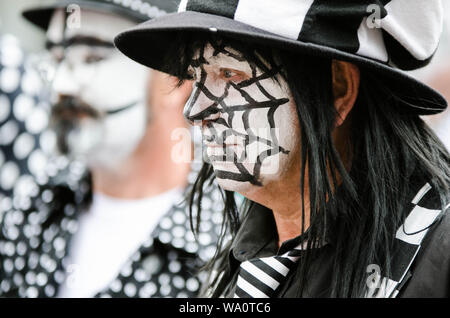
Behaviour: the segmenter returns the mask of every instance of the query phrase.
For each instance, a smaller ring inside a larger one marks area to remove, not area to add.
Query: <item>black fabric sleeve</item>
[[[412,276],[398,296],[405,298],[446,298],[450,297],[450,214],[448,209],[438,223],[433,226],[427,234],[419,251],[416,259],[411,268]]]

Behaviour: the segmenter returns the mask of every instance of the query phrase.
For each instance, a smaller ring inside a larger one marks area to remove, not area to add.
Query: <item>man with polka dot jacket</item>
[[[190,82],[174,90],[176,81],[161,73],[140,67],[116,51],[112,44],[113,37],[120,31],[141,21],[175,10],[178,4],[165,1],[137,1],[130,7],[127,1],[109,1],[97,0],[77,2],[73,1],[57,1],[52,6],[30,9],[24,12],[25,18],[46,31],[49,58],[42,61],[52,88],[51,126],[56,135],[56,148],[65,155],[52,160],[45,168],[45,177],[37,178],[27,186],[27,194],[2,199],[0,214],[0,297],[192,297],[197,295],[203,278],[197,271],[215,252],[222,221],[222,205],[217,203],[221,194],[212,186],[204,187],[202,203],[203,213],[199,226],[203,234],[196,237],[192,234],[188,204],[183,195],[192,187],[197,167],[190,164],[191,140],[185,138],[186,125],[180,111],[191,92]]]

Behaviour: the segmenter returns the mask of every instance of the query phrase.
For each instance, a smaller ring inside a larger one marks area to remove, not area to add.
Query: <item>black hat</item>
[[[180,32],[187,33],[213,33],[218,35],[251,43],[260,44],[311,55],[334,58],[354,63],[377,74],[403,102],[408,111],[420,115],[439,113],[447,107],[447,102],[439,93],[408,75],[402,70],[413,70],[427,65],[437,49],[443,24],[443,10],[440,0],[259,0],[181,0],[178,12],[153,19],[121,33],[116,37],[115,42],[118,49],[134,60],[149,67],[165,72],[169,72],[164,62],[167,52]],[[149,47],[142,43],[158,43]]]
[[[66,9],[70,9],[70,6],[79,5],[81,9],[88,9],[96,11],[111,13],[115,13],[119,15],[130,19],[138,23],[176,11],[181,0],[58,0],[48,5],[43,5],[27,9],[22,13],[24,18],[43,29],[47,29],[54,10],[63,8]]]

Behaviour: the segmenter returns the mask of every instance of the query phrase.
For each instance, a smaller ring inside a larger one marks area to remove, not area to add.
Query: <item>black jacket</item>
[[[365,297],[450,297],[450,216],[448,210],[442,209],[440,198],[436,190],[420,177],[411,181],[411,193],[405,206],[407,218],[405,229],[400,225],[396,234],[392,265],[392,273],[384,281],[388,287],[392,283],[392,290],[383,294],[379,287],[372,290],[368,290]],[[226,255],[224,262],[226,269],[216,285],[210,289],[209,294],[213,296],[233,297],[241,263],[252,259],[283,254],[301,243],[303,237],[298,237],[283,243],[278,249],[278,237],[275,222],[272,211],[260,205],[253,202],[239,230]],[[334,274],[333,261],[335,250],[331,234],[326,243],[317,251],[309,272],[307,286],[299,296],[300,274],[299,266],[290,271],[286,279],[276,291],[275,297],[287,298],[306,297],[331,297],[331,281]],[[415,222],[423,222],[415,224],[419,227],[417,234],[411,235],[405,233],[413,233],[411,225]]]

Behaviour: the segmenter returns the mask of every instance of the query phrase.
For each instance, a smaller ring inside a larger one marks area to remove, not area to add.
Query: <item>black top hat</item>
[[[419,115],[439,113],[446,108],[447,102],[440,94],[424,84],[405,74],[402,70],[413,70],[427,65],[437,49],[443,23],[443,10],[440,0],[252,0],[181,0],[178,13],[170,14],[148,21],[118,35],[114,41],[120,51],[136,61],[152,68],[167,72],[167,67],[164,63],[166,52],[180,32],[203,33],[211,32],[222,36],[252,43],[268,45],[284,50],[349,61],[374,72],[386,82],[403,102],[408,111]],[[142,43],[155,43],[151,47]]]
[[[52,3],[47,5],[30,8],[25,10],[22,14],[27,20],[43,29],[47,29],[52,15],[55,9],[70,9],[70,6],[79,5],[81,9],[86,9],[103,12],[112,13],[128,18],[138,23],[176,11],[181,0],[57,0]]]

